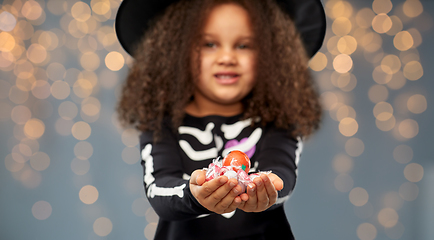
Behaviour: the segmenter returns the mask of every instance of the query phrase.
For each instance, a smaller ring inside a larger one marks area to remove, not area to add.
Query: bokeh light
[[[375,226],[370,223],[361,223],[357,228],[357,236],[358,236],[360,240],[374,240],[377,236],[377,230]]]
[[[51,216],[52,212],[52,208],[51,204],[46,201],[39,201],[35,203],[34,203],[31,210],[34,217],[39,220],[45,220]]]
[[[422,180],[424,174],[424,170],[422,166],[420,164],[416,163],[411,163],[407,165],[404,170],[404,175],[407,180],[411,182],[418,182]]]
[[[98,198],[99,194],[97,188],[91,185],[87,185],[83,187],[82,187],[80,191],[79,192],[79,197],[82,202],[86,204],[92,204],[96,202]]]
[[[369,196],[368,192],[364,189],[360,187],[356,187],[351,190],[349,194],[349,199],[352,204],[359,207],[364,205],[368,202],[369,198]]]
[[[408,201],[413,201],[417,198],[419,193],[419,189],[417,185],[411,182],[404,182],[399,188],[399,195],[403,200]]]
[[[93,225],[93,229],[95,233],[96,234],[101,237],[104,237],[110,234],[112,230],[113,226],[113,225],[110,219],[105,217],[101,217],[97,219],[96,219]]]
[[[379,211],[378,216],[377,216],[380,224],[387,228],[390,228],[396,225],[399,219],[399,216],[395,209],[389,208],[385,208]]]

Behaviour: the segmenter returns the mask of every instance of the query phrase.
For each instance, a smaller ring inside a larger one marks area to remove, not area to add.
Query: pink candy
[[[238,183],[238,184],[242,189],[242,193],[246,191],[247,186],[249,183],[253,183],[253,179],[260,176],[260,173],[255,173],[248,175],[244,170],[240,169],[236,172],[232,170],[232,166],[222,166],[222,162],[221,160],[220,162],[218,157],[217,159],[213,160],[213,163],[209,164],[208,168],[205,168],[206,172],[206,181],[209,181],[223,175],[228,177],[228,179],[237,179]],[[270,172],[261,172],[267,174]]]

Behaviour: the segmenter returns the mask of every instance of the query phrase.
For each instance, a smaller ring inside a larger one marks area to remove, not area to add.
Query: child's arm
[[[161,140],[156,143],[153,142],[153,132],[144,132],[140,137],[141,156],[144,175],[144,179],[145,193],[150,203],[160,218],[167,220],[183,220],[198,217],[199,215],[212,213],[200,204],[192,194],[190,190],[189,180],[183,178],[184,171],[183,170],[181,157],[178,151],[178,143],[175,136],[166,124],[163,127],[161,133]]]
[[[272,209],[282,204],[287,200],[295,185],[297,164],[302,148],[302,144],[300,139],[297,140],[289,136],[285,130],[270,129],[264,137],[263,145],[261,143],[259,154],[255,160],[259,162],[258,169],[264,171],[270,170],[274,173],[267,175],[262,173],[260,177],[253,179],[254,184],[248,186],[246,194],[241,195],[243,202],[239,208],[247,212],[259,212],[270,208]]]

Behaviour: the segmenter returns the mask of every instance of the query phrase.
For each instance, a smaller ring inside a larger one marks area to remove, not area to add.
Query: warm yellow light
[[[409,49],[414,46],[414,41],[412,35],[407,31],[402,31],[398,33],[395,36],[393,41],[395,48],[401,51],[405,51]]]
[[[405,164],[411,161],[413,157],[413,151],[411,147],[403,144],[398,146],[393,150],[393,156],[394,158],[398,163]]]
[[[39,99],[45,99],[49,97],[51,93],[51,88],[50,84],[46,81],[42,80],[36,80],[32,85],[31,91],[32,91],[33,96]]]
[[[80,63],[83,68],[84,69],[88,71],[95,71],[100,65],[100,59],[98,55],[96,53],[92,52],[88,52],[83,54],[82,55],[80,58]]]
[[[398,56],[391,54],[386,56],[385,56],[381,62],[381,69],[385,72],[389,74],[394,74],[398,72],[401,68],[401,61]]]
[[[390,208],[385,208],[381,210],[378,215],[378,220],[380,224],[387,228],[390,228],[396,225],[398,221],[399,217],[397,213],[394,209]]]
[[[419,94],[415,94],[408,99],[407,103],[407,107],[412,113],[419,114],[424,112],[427,108],[427,101],[425,97],[423,95]]]
[[[377,118],[375,122],[378,129],[380,129],[382,131],[389,131],[393,129],[394,128],[396,124],[396,120],[394,116],[392,114],[391,117],[384,121],[382,121]]]
[[[86,140],[91,134],[91,128],[89,124],[85,122],[81,121],[80,122],[76,122],[72,127],[71,132],[74,137],[79,140]]]
[[[27,137],[31,139],[37,139],[41,137],[44,134],[45,130],[45,125],[41,120],[34,118],[29,120],[28,120],[24,126],[24,132]]]
[[[91,11],[90,7],[86,3],[79,1],[72,6],[71,11],[71,15],[78,21],[83,22],[87,20],[91,17]]]
[[[45,201],[39,201],[34,204],[33,205],[31,210],[34,217],[39,220],[44,220],[51,216],[52,212],[52,209],[51,204]]]
[[[335,156],[333,160],[333,169],[338,173],[347,173],[351,172],[354,166],[354,160],[350,157],[344,154],[339,154]]]
[[[339,52],[345,54],[350,55],[356,51],[357,47],[357,40],[353,37],[349,35],[347,35],[340,38],[337,44],[337,48]]]
[[[61,100],[66,99],[70,94],[71,89],[68,83],[60,80],[58,80],[53,83],[51,87],[51,93],[54,98]]]
[[[403,30],[403,24],[399,17],[398,17],[394,15],[392,16],[390,16],[390,18],[392,22],[392,27],[385,33],[391,36],[393,36],[397,34],[399,32]]]
[[[364,8],[360,10],[359,10],[357,14],[356,15],[356,23],[362,28],[370,28],[372,24],[372,21],[376,15],[370,8]]]
[[[11,120],[15,122],[17,124],[22,125],[26,123],[32,116],[31,111],[27,106],[22,105],[18,105],[13,108],[11,114]]]
[[[333,21],[332,28],[333,33],[338,36],[344,36],[350,33],[352,29],[352,24],[350,20],[348,18],[344,17],[338,17]]]
[[[377,230],[375,226],[369,223],[363,223],[359,225],[357,229],[357,235],[360,240],[373,240],[376,238],[377,234]]]
[[[336,56],[333,61],[333,66],[335,70],[336,71],[340,73],[346,73],[350,71],[352,69],[353,65],[353,61],[351,57],[349,55],[345,54],[341,54],[337,56]]]
[[[118,71],[124,66],[125,62],[124,58],[121,53],[114,51],[112,51],[106,55],[105,62],[107,68],[113,71]]]
[[[373,11],[378,14],[384,13],[385,14],[389,13],[392,9],[393,5],[391,1],[389,0],[374,0],[372,4]]]
[[[339,130],[341,134],[345,136],[350,137],[357,133],[358,129],[358,125],[357,121],[353,118],[348,117],[343,119],[342,119],[339,124]]]
[[[386,102],[380,102],[376,104],[373,110],[373,113],[376,119],[377,119],[380,121],[386,121],[392,117],[393,115],[393,108],[391,104]]]
[[[357,188],[352,189],[349,194],[349,199],[352,204],[359,207],[364,205],[368,202],[369,198],[369,194],[368,193],[365,189],[360,187],[355,187]]]
[[[92,11],[99,15],[104,15],[108,13],[111,9],[110,1],[108,0],[92,0],[91,3]]]
[[[15,28],[17,21],[14,15],[7,11],[2,11],[4,12],[0,13],[0,30],[6,32],[12,31]]]
[[[423,75],[424,73],[423,68],[420,62],[416,61],[411,61],[404,66],[403,71],[405,77],[409,80],[414,81],[420,79]]]
[[[6,52],[10,52],[15,47],[16,43],[15,39],[10,33],[6,32],[1,32],[0,35],[0,51]]]
[[[374,85],[369,89],[368,94],[369,99],[374,103],[382,102],[387,100],[389,93],[389,92],[386,86],[375,84],[377,85]]]
[[[89,116],[95,116],[98,114],[99,114],[101,108],[101,104],[99,100],[93,97],[88,97],[82,101],[81,108],[83,113]]]
[[[134,147],[138,145],[140,143],[138,142],[139,136],[138,138],[139,134],[136,129],[130,128],[125,130],[124,130],[121,137],[124,144],[129,147]]]
[[[99,217],[101,218],[96,219],[93,225],[93,229],[96,235],[103,237],[108,235],[111,233],[113,225],[110,219],[103,217]]]
[[[41,152],[37,152],[30,157],[30,164],[33,169],[37,171],[42,171],[48,168],[50,164],[50,158],[47,153]]]
[[[89,97],[92,93],[93,89],[91,82],[86,79],[79,79],[74,83],[73,87],[73,91],[75,94],[77,96],[81,98],[85,98]]]
[[[403,200],[408,201],[413,201],[416,199],[417,199],[419,193],[419,189],[417,185],[415,183],[409,182],[405,182],[407,183],[403,183],[399,188],[399,195]]]
[[[320,52],[317,52],[313,58],[309,61],[309,67],[314,71],[321,71],[326,67],[328,62],[327,57],[324,53]],[[122,64],[123,66],[123,61]]]
[[[39,3],[33,0],[30,0],[25,2],[21,10],[22,15],[28,19],[31,20],[35,20],[42,16],[43,10]]]
[[[408,0],[404,2],[403,7],[403,11],[405,15],[411,18],[413,18],[419,16],[423,11],[423,7],[422,3],[418,0]]]
[[[82,187],[80,191],[79,192],[79,197],[82,202],[89,205],[94,203],[97,201],[99,194],[97,188],[91,185],[87,185],[83,187]]]
[[[374,17],[374,18],[372,22],[372,26],[374,30],[375,31],[379,33],[385,33],[389,31],[391,29],[392,25],[392,21],[390,17],[387,14],[381,13]]]
[[[93,145],[86,141],[79,141],[74,147],[74,153],[77,158],[81,160],[86,160],[90,158],[93,154]]]
[[[344,173],[340,174],[335,178],[334,185],[337,190],[341,192],[346,192],[350,191],[353,187],[354,183],[354,180],[347,174]]]
[[[351,138],[347,140],[345,144],[345,149],[347,154],[353,157],[357,157],[361,155],[364,151],[365,146],[362,140],[361,140],[357,138]]]
[[[419,164],[415,163],[411,163],[407,165],[404,170],[404,175],[407,180],[411,182],[418,182],[422,180],[424,174],[424,170],[422,166]]]
[[[405,138],[410,139],[414,137],[418,134],[419,130],[419,126],[417,122],[415,120],[411,119],[405,119],[399,124],[399,128],[398,129],[401,136]]]

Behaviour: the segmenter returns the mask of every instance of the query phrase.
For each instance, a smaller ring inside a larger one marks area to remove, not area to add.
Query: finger
[[[240,196],[237,195],[241,192],[241,187],[239,186],[237,186],[233,188],[230,194],[228,194],[227,199],[228,197],[232,201],[228,207],[224,210],[224,213],[232,212],[233,211],[239,207],[242,202],[242,200]]]
[[[255,184],[251,183],[247,185],[247,191],[248,199],[244,205],[243,210],[247,212],[251,212],[256,211],[257,207],[258,198],[257,197],[257,187]]]
[[[210,196],[208,201],[215,203],[215,212],[219,213],[223,213],[226,209],[230,207],[234,200],[238,195],[241,191],[241,187],[237,185],[239,184],[238,183],[236,179],[230,179],[226,184],[222,186],[218,189],[211,195]]]
[[[228,179],[226,176],[222,176],[215,179],[213,179],[210,181],[204,183],[198,194],[199,197],[203,198],[207,198],[211,196],[212,196],[213,193],[228,181]]]
[[[276,190],[279,191],[283,189],[284,185],[283,180],[276,175],[276,174],[271,173],[268,175]]]
[[[267,208],[274,204],[276,202],[277,198],[277,191],[275,188],[275,187],[268,176],[266,175],[261,176],[261,177],[264,183],[264,187],[267,193],[268,197],[268,201]]]
[[[195,170],[192,174],[190,180],[190,184],[192,184],[200,186],[205,182],[205,171],[203,170]]]
[[[258,211],[260,211],[266,209],[269,203],[269,200],[267,191],[265,187],[265,184],[262,177],[265,174],[262,174],[261,177],[257,178],[254,179],[257,187],[257,207]],[[266,177],[268,181],[269,181],[268,177]]]

